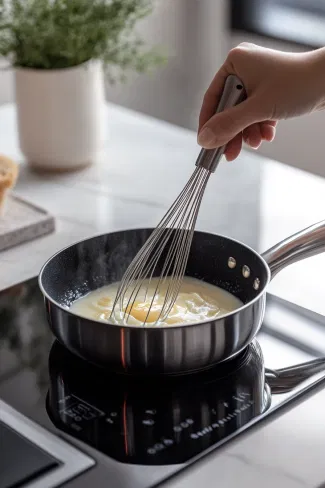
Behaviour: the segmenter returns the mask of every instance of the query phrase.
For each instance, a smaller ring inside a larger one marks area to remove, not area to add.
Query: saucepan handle
[[[262,256],[269,266],[271,273],[271,279],[280,271],[289,265],[304,259],[321,253],[325,251],[325,221],[321,221],[287,238],[274,246],[262,254]]]
[[[265,375],[268,383],[271,388],[272,393],[284,393],[291,390],[307,379],[319,373],[325,372],[325,358],[320,358],[293,366],[275,370],[265,369]]]

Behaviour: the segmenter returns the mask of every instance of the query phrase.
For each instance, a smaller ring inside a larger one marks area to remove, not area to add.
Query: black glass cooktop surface
[[[202,373],[162,379],[128,377],[101,370],[74,356],[55,340],[47,325],[42,297],[35,278],[0,293],[0,398],[14,408],[50,430],[71,436],[85,450],[99,455],[97,461],[115,481],[114,486],[132,488],[157,486],[165,479],[197,459],[239,435],[252,425],[267,418],[281,407],[305,393],[325,376],[324,350],[309,338],[325,335],[325,319],[271,296],[267,300],[267,310],[262,330],[257,339],[233,360]],[[316,358],[320,359],[312,364],[290,368]]]

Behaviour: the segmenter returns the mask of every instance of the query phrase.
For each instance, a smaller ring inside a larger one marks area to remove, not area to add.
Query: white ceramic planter
[[[20,68],[15,69],[15,82],[18,128],[20,147],[29,164],[40,169],[51,170],[73,170],[87,165],[95,161],[98,153],[102,147],[104,131],[104,86],[102,66],[95,60],[76,67],[59,70],[39,70]]]

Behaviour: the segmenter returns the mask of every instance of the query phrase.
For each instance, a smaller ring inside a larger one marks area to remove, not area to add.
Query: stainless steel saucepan
[[[70,312],[69,307],[75,299],[97,288],[120,280],[133,257],[154,229],[140,229],[121,231],[90,238],[63,249],[47,261],[40,273],[39,284],[44,297],[49,324],[54,334],[71,352],[92,363],[122,373],[145,374],[180,374],[206,369],[216,364],[233,358],[251,342],[261,327],[265,309],[266,289],[271,279],[286,266],[325,250],[325,220],[284,240],[261,255],[242,243],[220,235],[195,231],[186,272],[186,275],[197,278],[218,286],[237,296],[243,303],[242,307],[233,312],[216,319],[193,324],[160,326],[122,326],[85,319]]]

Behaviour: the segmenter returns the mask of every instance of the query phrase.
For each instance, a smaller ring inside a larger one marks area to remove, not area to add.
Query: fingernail
[[[248,137],[245,141],[247,145],[249,145],[251,149],[257,150],[260,147],[261,143],[260,143],[256,146],[257,145],[252,145],[250,140]]]
[[[200,144],[202,146],[208,145],[213,142],[215,138],[215,134],[214,133],[210,128],[206,127],[199,133],[198,138],[198,144]]]

